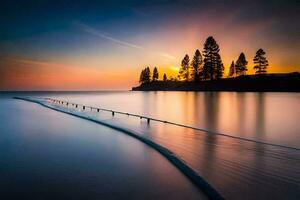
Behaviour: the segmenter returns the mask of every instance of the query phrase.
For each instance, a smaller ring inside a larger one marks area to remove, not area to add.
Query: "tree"
[[[140,80],[138,81],[142,84],[151,82],[150,81],[150,69],[149,67],[145,67],[147,68],[143,69],[140,75]]]
[[[247,70],[248,70],[247,67],[248,61],[247,61],[244,53],[242,52],[239,57],[235,64],[236,72],[237,75],[245,75]]]
[[[189,81],[190,71],[189,73],[190,69],[190,65],[189,64],[190,60],[188,55],[186,54],[182,61],[180,70],[179,71],[179,77],[184,80]]]
[[[145,72],[144,71],[146,70],[143,69],[140,74],[139,83],[143,83],[144,74]]]
[[[221,58],[219,54],[216,54],[215,67],[215,77],[217,80],[222,78],[223,76],[224,70],[224,66],[222,62]]]
[[[192,75],[193,80],[197,82],[197,80],[198,82],[200,78],[199,77],[201,70],[202,60],[202,56],[199,50],[197,49],[195,52],[195,54],[192,61],[193,74]]]
[[[165,73],[164,73],[163,77],[163,81],[166,82],[167,81],[167,77]]]
[[[233,77],[235,74],[235,65],[233,60],[230,66],[229,71],[229,72],[228,76],[231,77]]]
[[[269,66],[268,61],[265,56],[266,53],[265,53],[263,49],[259,49],[256,53],[256,54],[253,60],[254,62],[254,69],[256,70],[256,74],[263,74],[267,72],[267,67]]]
[[[156,67],[154,67],[153,74],[152,78],[153,76],[152,81],[157,81],[159,77],[159,75],[158,71]]]
[[[145,78],[144,79],[146,83],[149,83],[150,81],[150,73],[151,75],[150,68],[148,67],[146,67],[145,72],[145,76],[144,74]]]
[[[211,36],[207,38],[204,44],[204,49],[203,54],[204,58],[203,73],[203,78],[212,80],[221,78],[223,75],[224,67],[221,58],[219,54],[220,48],[219,50],[219,46],[216,42],[215,39]]]

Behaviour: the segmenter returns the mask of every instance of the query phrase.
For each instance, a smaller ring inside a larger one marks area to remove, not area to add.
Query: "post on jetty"
[[[150,118],[147,118],[147,123],[150,124]]]
[[[83,110],[85,110],[85,106],[83,106]]]
[[[112,116],[116,115],[115,114],[114,110],[113,112],[112,110]]]

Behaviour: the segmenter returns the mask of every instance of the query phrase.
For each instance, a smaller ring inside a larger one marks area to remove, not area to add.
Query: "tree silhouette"
[[[200,77],[199,77],[202,70],[201,68],[202,62],[202,56],[199,50],[197,49],[195,52],[195,54],[192,61],[193,74],[192,75],[193,80],[197,82],[198,80],[199,82]]]
[[[151,75],[150,68],[148,67],[146,67],[145,72],[145,81],[146,83],[150,82],[150,73]]]
[[[246,75],[246,71],[248,70],[247,67],[248,61],[247,61],[244,53],[242,52],[239,57],[235,64],[236,72],[237,75]]]
[[[143,69],[140,75],[140,80],[138,81],[142,84],[151,82],[150,81],[150,69],[149,67],[145,67],[147,68]]]
[[[230,66],[229,71],[229,72],[228,76],[231,77],[233,77],[235,74],[235,65],[233,60]]]
[[[189,64],[190,60],[188,55],[186,54],[182,61],[181,66],[179,73],[179,77],[182,79],[186,81],[189,81],[190,71],[190,66]]]
[[[207,38],[204,44],[204,49],[203,54],[204,58],[203,73],[203,78],[212,80],[221,78],[223,75],[224,67],[221,58],[219,54],[220,48],[219,50],[219,46],[216,42],[215,39],[211,36]]]
[[[143,69],[140,74],[139,83],[143,83],[144,71],[144,69]]]
[[[224,66],[222,62],[221,58],[219,54],[216,54],[215,69],[215,78],[217,79],[221,79],[223,75],[224,71]]]
[[[164,73],[163,77],[163,81],[166,82],[167,81],[167,77],[165,73]]]
[[[152,79],[152,81],[157,81],[159,77],[159,73],[158,72],[157,67],[154,67]]]
[[[254,73],[259,74],[263,74],[267,72],[267,68],[269,64],[268,65],[268,60],[266,59],[265,54],[266,54],[263,49],[259,49],[256,53],[256,54],[253,60],[254,62],[254,69],[257,71]]]

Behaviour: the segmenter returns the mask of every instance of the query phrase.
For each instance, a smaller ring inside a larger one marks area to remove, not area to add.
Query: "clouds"
[[[168,53],[159,51],[151,50],[140,45],[135,44],[112,37],[107,35],[96,29],[92,27],[87,25],[80,22],[74,22],[74,25],[80,28],[80,30],[106,40],[108,40],[116,44],[130,48],[143,51],[144,53],[148,53],[158,55],[165,58],[170,59],[177,59],[172,55],[171,55]]]
[[[258,48],[262,48],[267,52],[272,72],[300,71],[300,62],[298,53],[300,49],[300,37],[298,37],[300,28],[299,16],[300,10],[299,1],[269,0],[262,1],[254,0],[229,1],[179,0],[174,1],[164,0],[141,0],[83,1],[63,1],[59,4],[51,1],[37,1],[29,0],[17,4],[10,0],[1,4],[0,55],[23,59],[9,59],[3,60],[0,56],[0,82],[7,79],[7,88],[10,84],[19,83],[20,88],[27,81],[23,78],[29,77],[32,81],[27,83],[37,84],[54,85],[61,80],[65,84],[80,86],[80,82],[86,82],[89,87],[100,82],[99,88],[106,84],[109,88],[115,76],[127,76],[117,79],[125,82],[115,87],[122,87],[129,84],[137,78],[141,68],[145,66],[157,66],[161,72],[174,73],[181,62],[182,57],[187,54],[192,58],[196,49],[202,50],[205,39],[210,35],[214,36],[220,46],[222,59],[226,68],[242,51],[246,54],[251,72],[252,58]],[[80,73],[86,76],[79,77]]]
[[[144,48],[138,45],[123,41],[120,40],[109,36],[104,34],[89,26],[85,24],[79,22],[75,22],[74,24],[79,27],[82,31],[86,32],[101,38],[108,40],[112,42],[120,45],[129,47],[131,48],[140,49],[144,50]]]

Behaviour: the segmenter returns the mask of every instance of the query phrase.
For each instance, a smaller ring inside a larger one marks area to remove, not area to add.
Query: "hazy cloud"
[[[82,30],[88,33],[102,38],[108,40],[117,44],[131,48],[132,48],[145,51],[145,52],[150,53],[157,54],[163,57],[170,59],[177,59],[174,56],[164,52],[150,50],[139,45],[131,43],[114,38],[103,33],[85,24],[78,22],[73,23],[80,28]]]

